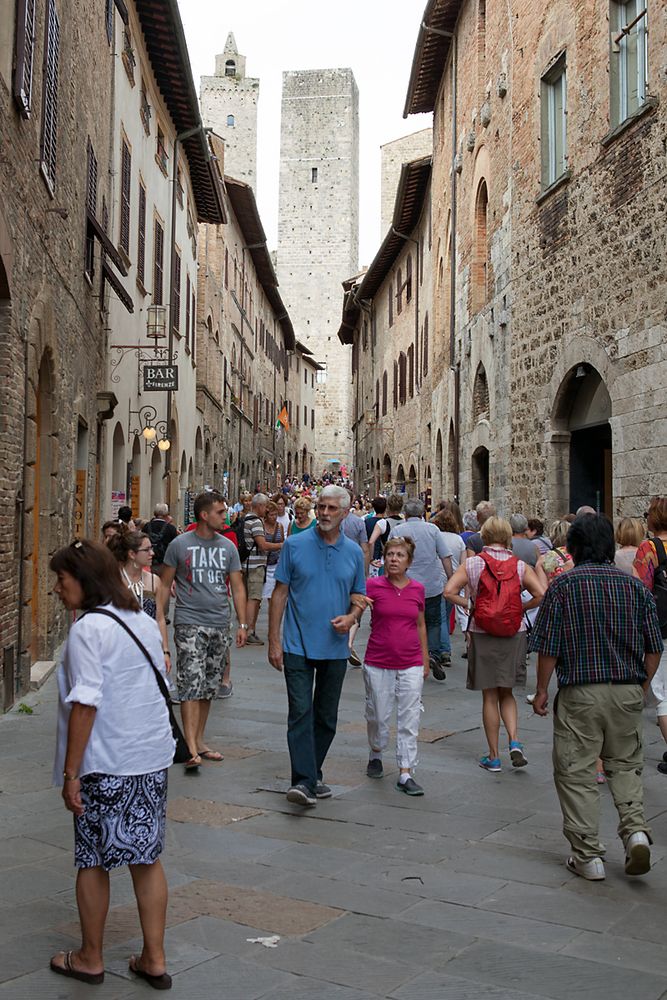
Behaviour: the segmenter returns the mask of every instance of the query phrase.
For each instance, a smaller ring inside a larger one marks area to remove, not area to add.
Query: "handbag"
[[[147,649],[131,629],[126,625],[124,621],[112,612],[103,608],[90,609],[86,614],[100,614],[113,619],[129,634],[141,651],[153,670],[158,686],[167,706],[172,734],[176,744],[173,761],[175,763],[184,763],[190,760],[192,756],[174,713],[173,707],[167,686],[163,676],[154,663]]]

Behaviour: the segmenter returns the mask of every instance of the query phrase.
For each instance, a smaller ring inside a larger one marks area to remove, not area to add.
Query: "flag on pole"
[[[281,424],[287,432],[289,429],[289,423],[287,406],[284,404],[278,416],[276,424],[276,429],[280,429]]]

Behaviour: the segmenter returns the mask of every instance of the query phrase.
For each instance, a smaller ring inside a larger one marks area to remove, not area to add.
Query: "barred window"
[[[52,195],[55,189],[57,154],[57,133],[59,68],[60,24],[56,8],[55,0],[47,0],[45,45],[42,130],[41,139],[41,170]]]

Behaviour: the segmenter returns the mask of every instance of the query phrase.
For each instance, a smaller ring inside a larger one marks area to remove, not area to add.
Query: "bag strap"
[[[664,545],[661,539],[656,536],[654,536],[651,540],[655,548],[658,559],[658,567],[667,563],[667,553]]]
[[[96,614],[103,615],[114,620],[118,624],[127,632],[141,651],[153,670],[161,693],[167,704],[171,705],[171,700],[166,683],[163,676],[156,666],[147,649],[136,635],[122,619],[112,612],[103,608],[97,608],[89,610],[81,618],[91,614]]]

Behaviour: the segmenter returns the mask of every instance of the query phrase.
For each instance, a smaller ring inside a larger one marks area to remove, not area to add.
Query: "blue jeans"
[[[425,599],[425,622],[427,633],[427,638],[429,653],[439,657],[441,649],[441,595],[439,594]]]
[[[452,607],[451,603],[447,601],[443,597],[441,600],[441,619],[440,642],[440,653],[451,654],[451,641],[449,624]]]
[[[336,732],[339,700],[347,668],[347,659],[317,660],[307,659],[303,656],[284,652],[284,671],[289,705],[287,738],[291,764],[291,785],[304,784],[314,794],[317,782],[322,779],[322,765]]]

